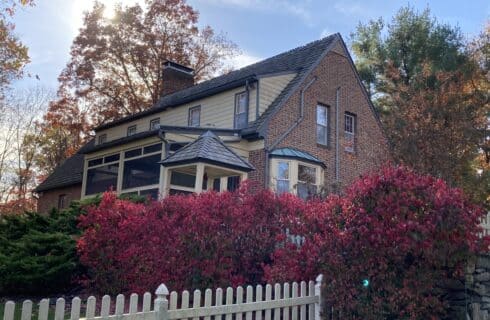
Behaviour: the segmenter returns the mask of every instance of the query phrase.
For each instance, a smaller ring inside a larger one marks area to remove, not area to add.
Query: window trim
[[[346,111],[344,114],[344,138],[345,142],[344,151],[350,153],[355,153],[356,151],[357,139],[357,115],[353,113]],[[351,118],[352,120],[352,132],[350,132],[346,130],[347,122],[347,118]],[[352,140],[352,146],[346,145],[350,138],[351,142]]]
[[[191,127],[200,127],[201,113],[201,105],[196,105],[198,106],[190,107],[188,110],[188,126]],[[192,125],[191,122],[192,121],[191,114],[194,110],[195,111],[197,110],[199,111],[199,115],[198,124],[196,125]]]
[[[137,132],[137,125],[132,125],[128,127],[127,130],[127,135],[128,137],[131,136],[135,135]],[[134,129],[134,133],[130,134],[130,130],[131,130]]]
[[[277,193],[277,185],[278,177],[277,179],[278,168],[279,162],[289,162],[289,192],[297,196],[298,196],[298,183],[300,182],[298,178],[299,169],[299,165],[310,167],[315,169],[315,185],[318,191],[319,190],[324,180],[324,167],[321,165],[295,159],[287,159],[279,157],[274,157],[276,158],[271,158],[271,172],[272,174],[270,179],[271,183],[271,187],[273,191]]]
[[[238,114],[237,113],[237,108],[238,104],[237,103],[238,99],[237,99],[239,95],[245,94],[246,104],[246,109],[244,113],[245,113],[246,117],[245,124],[246,124],[244,128],[248,125],[249,119],[249,91],[245,90],[246,91],[242,91],[235,94],[234,103],[234,115],[233,119],[234,123],[233,128],[236,129],[244,129],[242,128],[238,128],[236,119]]]
[[[107,142],[107,134],[105,133],[100,135],[99,135],[98,139],[98,143],[99,145]]]
[[[315,127],[316,143],[321,146],[330,147],[330,107],[327,105],[321,103],[317,103],[315,110],[316,111],[315,116]],[[325,125],[321,124],[319,124],[318,113],[318,109],[320,108],[324,108],[326,113],[326,123]],[[319,142],[318,130],[318,126],[324,127],[325,133],[325,137],[326,141],[325,143]]]
[[[67,198],[67,194],[60,194],[58,197],[58,210],[61,210],[66,208],[66,203],[65,203]]]
[[[155,130],[155,128],[153,128],[153,123],[158,121],[158,125],[160,125],[160,117],[156,117],[158,118],[154,118],[150,120],[150,124],[149,128],[150,132],[151,130]]]

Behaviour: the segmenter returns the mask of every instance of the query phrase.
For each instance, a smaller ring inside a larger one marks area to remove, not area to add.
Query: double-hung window
[[[127,136],[131,136],[135,134],[136,134],[136,129],[137,129],[136,125],[134,125],[127,128]]]
[[[289,175],[290,167],[289,162],[285,161],[279,161],[277,165],[276,184],[277,182],[276,189],[277,193],[280,194],[291,191],[290,190],[290,173]]]
[[[101,134],[98,138],[98,144],[102,144],[106,142],[107,140],[107,134]]]
[[[323,145],[328,146],[328,107],[327,107],[323,105],[317,105],[316,114],[316,127],[317,143]]]
[[[247,127],[248,123],[248,96],[247,92],[242,92],[235,95],[235,114],[234,125],[235,129],[241,129]]]
[[[344,118],[344,127],[345,147],[345,151],[350,152],[355,152],[356,132],[356,115],[349,113],[346,112]]]
[[[159,128],[160,124],[160,118],[155,118],[150,121],[150,130],[155,130]]]
[[[201,108],[200,106],[196,106],[189,109],[188,118],[188,126],[193,127],[199,127],[200,125],[200,120]]]

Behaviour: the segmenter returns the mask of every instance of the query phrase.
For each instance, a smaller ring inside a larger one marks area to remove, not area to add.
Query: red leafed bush
[[[263,266],[270,263],[272,253],[276,247],[278,235],[283,232],[283,218],[297,216],[305,203],[290,194],[279,197],[268,191],[252,193],[246,185],[236,192],[215,193],[211,192],[193,196],[170,196],[161,201],[148,204],[136,204],[129,201],[117,199],[114,193],[104,193],[100,205],[89,208],[87,215],[81,218],[80,226],[85,230],[77,245],[81,262],[89,269],[89,279],[87,283],[94,290],[111,293],[128,292],[141,292],[155,288],[161,283],[165,283],[170,289],[175,290],[235,285],[261,282],[263,278]]]
[[[313,277],[320,273],[324,274],[324,303],[339,310],[345,318],[380,319],[438,319],[443,316],[445,304],[440,286],[447,278],[460,277],[467,258],[489,246],[487,239],[480,239],[478,223],[484,211],[469,203],[459,190],[450,188],[442,181],[431,177],[418,175],[405,167],[386,167],[378,173],[360,179],[351,186],[343,197],[332,196],[323,202],[312,202],[307,204],[303,213],[288,220],[292,233],[303,234],[307,240],[302,247],[290,245],[275,250],[272,264],[265,267],[266,278],[270,281],[298,280]]]

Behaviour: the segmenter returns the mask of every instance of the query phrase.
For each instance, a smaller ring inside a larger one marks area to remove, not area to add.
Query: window
[[[299,198],[306,199],[316,194],[317,190],[316,183],[316,168],[308,166],[302,164],[298,164],[298,175],[297,194]]]
[[[150,156],[137,158],[137,159],[125,161],[124,166],[123,182],[122,187],[123,189],[127,189],[145,186],[158,184],[159,180],[160,170],[160,166],[159,161],[162,159],[160,154]]]
[[[103,134],[99,136],[98,139],[98,144],[102,144],[106,142],[107,140],[107,134]]]
[[[323,145],[328,146],[328,139],[329,141],[328,132],[328,107],[321,105],[317,105],[316,120],[317,143]]]
[[[58,201],[58,208],[59,210],[64,209],[66,205],[67,195],[65,194],[61,194],[60,196],[59,194]]]
[[[160,118],[155,118],[150,121],[150,130],[155,130],[159,128],[160,122]]]
[[[128,127],[127,132],[127,136],[132,136],[132,135],[136,134],[136,127],[137,129],[136,125],[135,125]]]
[[[188,120],[188,126],[193,127],[199,127],[200,125],[200,118],[201,108],[200,106],[196,106],[189,109]]]
[[[235,120],[234,127],[237,129],[241,129],[247,127],[248,123],[248,96],[247,92],[243,92],[235,95]]]
[[[171,174],[171,179],[170,184],[176,186],[180,186],[188,188],[194,188],[195,184],[196,177],[193,175],[188,174],[179,172],[177,171],[172,171]]]
[[[227,182],[227,190],[232,192],[238,189],[240,184],[240,176],[230,176],[232,177],[228,177]]]
[[[355,143],[356,121],[356,115],[349,113],[345,113],[344,120],[344,130],[346,143],[345,146],[345,151],[350,152],[354,152],[355,150]]]
[[[115,190],[117,186],[118,176],[119,163],[112,163],[114,164],[105,165],[94,168],[88,169],[87,172],[86,188],[85,193],[87,195],[91,195],[104,192],[112,188]]]
[[[277,178],[277,185],[276,190],[278,194],[280,194],[291,191],[290,190],[289,171],[289,162],[280,161],[279,163],[278,161],[276,180]]]

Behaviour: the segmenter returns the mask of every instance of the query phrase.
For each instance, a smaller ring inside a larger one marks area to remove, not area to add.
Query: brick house
[[[100,126],[95,129],[95,138],[62,164],[35,190],[39,198],[39,211],[44,212],[53,207],[63,208],[70,200],[89,197],[111,188],[119,194],[135,194],[163,197],[169,194],[199,192],[207,190],[232,190],[244,179],[252,180],[257,185],[280,192],[292,192],[304,198],[323,187],[327,189],[340,188],[349,184],[357,177],[379,166],[389,158],[387,144],[381,129],[378,117],[357,72],[344,42],[338,33],[210,80],[194,85],[193,70],[172,62],[166,62],[162,71],[164,86],[161,100],[149,109]]]

